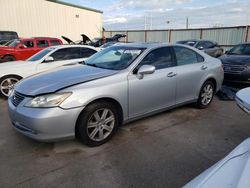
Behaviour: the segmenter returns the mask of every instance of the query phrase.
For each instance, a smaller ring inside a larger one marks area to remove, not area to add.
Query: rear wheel
[[[204,108],[208,107],[211,103],[214,96],[215,91],[215,87],[213,83],[214,82],[208,81],[206,81],[203,85],[201,89],[197,103],[198,108]]]
[[[15,84],[21,80],[21,77],[13,75],[9,75],[11,76],[5,76],[0,79],[0,93],[3,97],[8,98],[9,95],[11,91],[14,87]]]
[[[3,59],[3,62],[7,62],[14,61],[16,60],[14,56],[7,55],[7,57],[6,55]]]
[[[86,107],[80,115],[77,123],[76,130],[77,138],[78,138],[84,143],[89,146],[98,146],[103,144],[110,140],[114,134],[117,129],[119,122],[120,115],[119,111],[115,105],[104,101],[100,101],[100,102],[93,103]]]

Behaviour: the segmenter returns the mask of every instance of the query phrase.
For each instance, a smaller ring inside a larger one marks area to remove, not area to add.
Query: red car
[[[7,43],[6,46],[0,46],[0,62],[14,61],[17,60],[24,60],[28,58],[41,50],[47,47],[52,46],[59,45],[63,44],[61,40],[56,38],[41,37],[37,37],[35,38],[29,38],[15,39]]]

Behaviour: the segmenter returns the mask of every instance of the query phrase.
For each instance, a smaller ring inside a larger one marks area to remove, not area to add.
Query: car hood
[[[206,188],[217,187],[224,188],[228,187],[241,188],[249,187],[250,167],[250,138],[248,138],[231,152],[229,155],[201,174],[193,180],[183,187],[186,188]]]
[[[98,68],[80,64],[76,65],[68,66],[63,66],[48,72],[41,73],[36,75],[34,75],[23,80],[16,85],[15,89],[16,91],[28,96],[34,96],[43,94],[56,92],[62,89],[75,85],[93,80],[98,79],[112,75],[118,72],[119,71]]]
[[[250,64],[250,56],[244,55],[224,55],[220,57],[220,58],[223,64],[224,63],[228,63],[243,64]]]

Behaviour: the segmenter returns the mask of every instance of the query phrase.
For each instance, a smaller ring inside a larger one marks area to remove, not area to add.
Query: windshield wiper
[[[95,64],[92,64],[84,63],[85,65],[95,67],[100,67]]]

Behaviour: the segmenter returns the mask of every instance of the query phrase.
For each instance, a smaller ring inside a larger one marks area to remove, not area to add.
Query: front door
[[[148,53],[145,57],[139,64],[134,71],[134,73],[128,76],[129,98],[129,118],[133,118],[142,115],[171,106],[175,104],[176,77],[176,68],[174,64],[170,47],[162,47],[155,49]],[[138,78],[136,72],[143,65],[152,65],[156,67],[156,71],[152,74],[147,74],[141,79]]]

